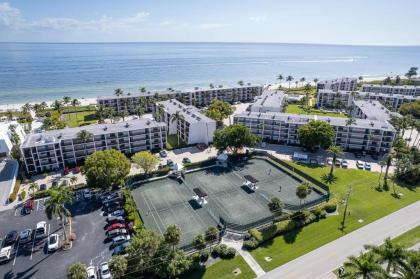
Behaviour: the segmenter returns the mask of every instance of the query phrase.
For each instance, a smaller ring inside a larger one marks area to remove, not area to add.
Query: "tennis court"
[[[151,182],[136,189],[132,190],[133,196],[139,209],[143,221],[146,227],[161,233],[165,231],[166,227],[172,224],[178,225],[182,232],[181,240],[179,246],[183,247],[192,243],[193,238],[197,235],[206,231],[209,226],[217,226],[217,222],[211,217],[206,209],[197,207],[191,202],[192,192],[183,184],[179,184],[177,181],[167,178]]]

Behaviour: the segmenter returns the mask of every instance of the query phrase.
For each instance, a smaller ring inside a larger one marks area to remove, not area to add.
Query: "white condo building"
[[[356,88],[357,84],[357,80],[358,79],[354,78],[345,77],[345,78],[336,79],[319,81],[317,84],[317,91],[324,89],[326,89],[334,91],[338,91],[342,90],[347,91],[354,91]]]
[[[175,99],[170,99],[172,100],[163,101],[156,103],[155,109],[157,118],[156,120],[166,123],[169,135],[178,135],[182,141],[188,144],[192,144],[203,143],[207,144],[213,141],[213,135],[216,129],[216,121],[207,117],[203,114],[195,107],[191,105],[186,105]],[[176,114],[180,115],[180,119],[176,120],[172,117]]]
[[[253,112],[281,112],[283,108],[283,105],[286,99],[286,96],[283,91],[276,91],[266,90],[261,94],[263,95],[255,97],[254,102],[251,106],[250,104],[249,110]]]
[[[362,92],[379,93],[391,95],[392,94],[407,95],[416,96],[420,96],[420,86],[400,85],[383,85],[367,84],[363,84],[360,91]]]
[[[12,131],[10,130],[10,126],[13,125],[15,131],[21,142],[22,142],[25,136],[25,134],[24,130],[20,124],[15,121],[11,122],[3,123],[0,123],[0,158],[8,157],[9,156],[13,146],[12,139]]]

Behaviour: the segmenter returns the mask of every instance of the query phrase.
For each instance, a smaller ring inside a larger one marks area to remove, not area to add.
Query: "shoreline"
[[[10,104],[0,104],[0,112],[5,112],[9,110],[13,111],[17,111],[21,109],[21,107],[26,104],[24,103],[14,103]],[[83,106],[92,105],[96,105],[96,101],[97,97],[84,98],[82,97],[71,97],[77,99],[82,103],[79,105]],[[371,81],[384,79],[387,77],[385,76],[366,76],[368,77],[364,77],[363,81]],[[271,87],[275,87],[279,85],[287,89],[289,87],[289,83],[284,81],[280,83],[270,83]],[[51,106],[55,100],[41,100],[37,101],[29,102],[29,104],[33,105],[37,103],[46,102],[48,106]],[[309,83],[313,86],[315,82],[311,81],[305,81],[304,84]],[[292,82],[291,83],[291,88],[295,88],[295,81],[294,81]],[[303,86],[303,85],[300,81],[298,84],[299,86]],[[402,80],[406,77],[401,76]],[[267,83],[262,86],[266,86],[269,84]],[[114,94],[109,94],[110,96]]]

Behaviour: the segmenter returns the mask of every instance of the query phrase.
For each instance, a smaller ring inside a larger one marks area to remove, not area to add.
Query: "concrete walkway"
[[[223,238],[222,243],[227,245],[228,246],[233,248],[242,256],[245,261],[250,267],[258,277],[259,277],[265,274],[265,272],[258,263],[252,256],[249,252],[243,249],[242,250],[243,242],[244,241],[237,241],[229,239]]]
[[[380,219],[319,248],[302,256],[267,273],[260,278],[302,279],[329,278],[328,274],[342,264],[350,255],[358,255],[362,251],[365,244],[378,245],[382,244],[385,238],[389,237],[393,238],[403,233],[420,225],[420,201],[410,205]]]

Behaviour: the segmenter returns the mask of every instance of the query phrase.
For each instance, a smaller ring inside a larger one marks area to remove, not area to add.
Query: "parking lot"
[[[98,266],[101,262],[106,261],[110,258],[112,251],[110,248],[110,243],[105,243],[105,233],[104,228],[106,224],[106,217],[104,217],[100,206],[97,202],[80,200],[75,202],[70,208],[72,215],[72,232],[76,234],[76,238],[71,249],[66,251],[60,250],[51,253],[47,253],[47,237],[37,242],[33,240],[24,245],[16,243],[10,261],[0,264],[0,278],[37,278],[41,279],[48,278],[66,278],[66,271],[68,266],[76,261],[80,261],[88,265],[92,264]],[[41,221],[47,221],[47,234],[58,233],[61,241],[63,238],[63,232],[61,228],[60,221],[56,219],[48,220],[45,213],[45,199],[35,200],[34,209],[29,215],[21,215],[21,208],[0,212],[0,237],[2,241],[9,231],[15,230],[19,232],[28,228],[35,229],[37,223]]]

